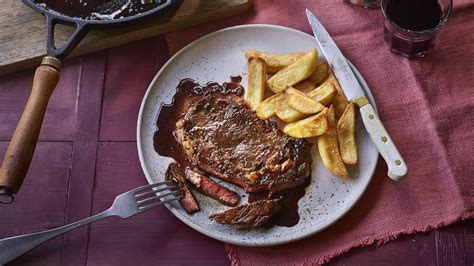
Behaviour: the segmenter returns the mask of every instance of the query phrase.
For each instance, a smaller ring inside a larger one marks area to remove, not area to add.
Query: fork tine
[[[136,199],[142,198],[149,195],[156,194],[158,192],[164,191],[167,190],[174,191],[179,187],[176,185],[172,185],[174,186],[169,186],[153,190],[141,193],[136,194],[134,195]]]
[[[173,183],[172,181],[168,180],[166,181],[160,182],[151,184],[136,188],[128,192],[133,192],[135,194],[139,192],[141,192],[147,189],[160,186],[163,185],[172,185]]]
[[[148,209],[163,205],[167,203],[169,203],[173,201],[178,200],[182,198],[182,196],[181,195],[176,197],[162,201],[154,203],[144,206],[142,206],[138,207],[140,213],[141,212],[148,210]]]
[[[149,202],[153,200],[160,199],[171,195],[178,196],[179,196],[179,193],[176,193],[179,191],[173,191],[175,192],[170,192],[165,194],[159,195],[155,195],[151,197],[142,200],[138,200],[136,201],[138,205],[140,205],[144,203]]]

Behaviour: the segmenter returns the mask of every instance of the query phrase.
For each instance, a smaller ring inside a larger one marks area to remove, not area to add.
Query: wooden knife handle
[[[17,193],[27,173],[33,156],[48,102],[51,95],[58,82],[60,76],[59,69],[61,63],[57,58],[47,56],[42,59],[42,64],[36,69],[33,82],[32,89],[29,99],[19,121],[10,143],[6,152],[0,172],[0,188],[13,194]]]

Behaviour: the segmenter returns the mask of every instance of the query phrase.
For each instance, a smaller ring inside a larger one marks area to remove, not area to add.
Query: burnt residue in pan
[[[35,0],[36,4],[46,10],[55,12],[66,16],[90,20],[108,20],[124,18],[140,14],[153,9],[167,2],[163,0],[60,0],[62,1],[54,0]]]

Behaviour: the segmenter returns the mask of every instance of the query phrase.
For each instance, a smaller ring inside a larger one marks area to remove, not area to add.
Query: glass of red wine
[[[433,46],[441,29],[447,21],[452,9],[452,0],[381,0],[381,7],[384,17],[384,38],[392,52],[396,53],[408,58],[420,58],[425,56],[431,46]]]

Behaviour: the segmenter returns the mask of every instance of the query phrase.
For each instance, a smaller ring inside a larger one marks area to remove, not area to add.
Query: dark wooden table
[[[89,216],[107,208],[117,194],[146,183],[139,164],[136,147],[136,120],[142,98],[150,81],[168,57],[162,52],[169,50],[164,37],[157,37],[106,51],[68,60],[62,70],[60,83],[53,95],[47,112],[39,142],[30,171],[14,205],[0,205],[0,238],[56,227]],[[110,218],[75,231],[44,244],[11,263],[13,265],[30,264],[39,265],[105,265],[200,264],[204,265],[229,264],[224,244],[202,235],[183,224],[164,208],[158,208],[141,215],[125,220]],[[466,221],[425,233],[401,237],[397,240],[380,247],[372,246],[353,250],[332,261],[333,264],[452,265],[474,265],[474,221]],[[0,158],[2,158],[29,94],[33,70],[0,77]]]

